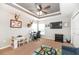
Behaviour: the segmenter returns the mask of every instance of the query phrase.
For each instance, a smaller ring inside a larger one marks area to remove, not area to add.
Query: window
[[[34,23],[33,22],[32,27],[33,32],[37,32],[37,25],[38,24]]]
[[[39,24],[39,31],[41,31],[41,35],[45,35],[45,24]]]
[[[38,28],[39,31],[41,31],[41,35],[45,35],[45,24],[39,24],[38,26],[40,27],[37,27],[37,24],[38,23],[34,23],[33,22],[32,27],[33,32],[37,32],[37,28]]]

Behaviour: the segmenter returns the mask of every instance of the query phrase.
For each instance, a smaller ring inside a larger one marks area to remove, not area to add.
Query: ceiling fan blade
[[[48,9],[52,6],[49,5],[45,7],[44,10],[47,9]]]
[[[42,10],[43,13],[47,14],[47,12]]]
[[[39,11],[43,10],[42,9],[42,5],[38,5],[39,8],[36,9]]]
[[[39,5],[40,9],[42,9],[42,5]]]

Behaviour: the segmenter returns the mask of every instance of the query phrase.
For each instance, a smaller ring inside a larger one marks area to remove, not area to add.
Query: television
[[[58,21],[60,22],[51,22],[50,25],[50,29],[62,29],[62,21]]]

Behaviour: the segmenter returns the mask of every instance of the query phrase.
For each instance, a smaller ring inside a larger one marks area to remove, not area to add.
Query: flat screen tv
[[[50,25],[50,29],[62,29],[62,21],[58,21],[60,22],[51,22]]]

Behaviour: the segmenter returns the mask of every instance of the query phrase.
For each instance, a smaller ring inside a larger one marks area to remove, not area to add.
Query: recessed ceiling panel
[[[38,18],[44,18],[44,17],[55,16],[55,15],[60,15],[61,13],[60,13],[60,4],[59,3],[16,3],[17,4],[7,3],[9,5],[13,7],[16,8]],[[27,10],[29,10],[27,11]],[[28,11],[30,11],[28,12]],[[22,7],[22,8],[21,8]]]
[[[37,15],[39,15],[36,13],[40,13],[38,12],[43,11],[41,15],[40,16],[46,15],[52,13],[54,13],[60,11],[60,8],[59,3],[17,3],[17,4],[26,9],[27,9],[33,13]],[[40,4],[42,9],[40,10],[38,10],[37,5],[39,7]],[[50,8],[45,8],[48,7]]]

